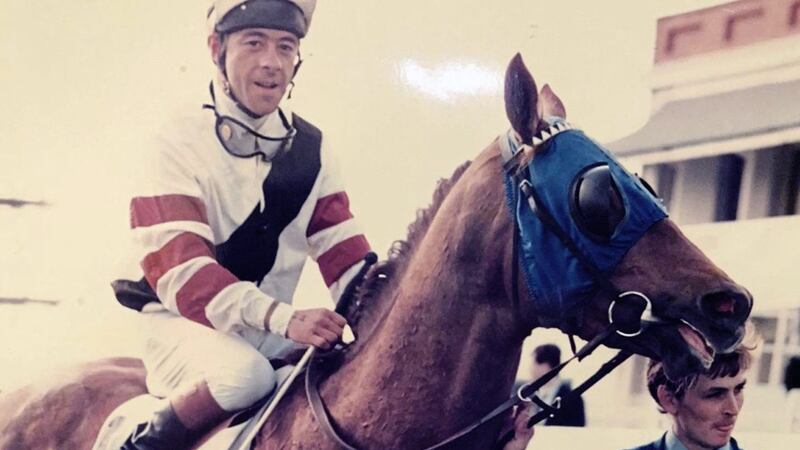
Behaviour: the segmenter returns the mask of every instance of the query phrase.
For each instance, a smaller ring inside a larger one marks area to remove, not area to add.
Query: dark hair
[[[789,361],[785,370],[784,377],[784,384],[787,391],[794,389],[800,388],[800,357],[794,355]]]
[[[536,363],[541,364],[545,363],[553,367],[558,366],[561,361],[561,353],[559,347],[553,344],[546,344],[538,346],[534,349],[532,355]]]
[[[218,60],[216,62],[218,67],[227,79],[226,63],[228,40],[228,35],[221,33],[216,33],[220,43],[220,47]]]
[[[687,390],[693,386],[700,375],[704,375],[712,379],[735,376],[749,368],[751,361],[751,347],[741,346],[730,353],[717,355],[709,369],[701,373],[690,374],[672,381],[666,376],[662,362],[651,360],[647,371],[647,385],[649,393],[659,406],[659,412],[666,412],[661,408],[657,393],[659,386],[664,385],[667,390],[679,399],[683,398]]]

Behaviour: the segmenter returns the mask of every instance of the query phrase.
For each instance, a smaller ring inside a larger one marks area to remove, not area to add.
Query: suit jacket
[[[575,426],[580,427],[585,426],[586,422],[585,417],[584,403],[581,397],[567,396],[572,390],[569,381],[564,381],[559,387],[555,395],[562,399],[561,407],[558,413],[553,417],[546,420],[544,425],[553,426]]]
[[[664,433],[661,438],[648,444],[634,448],[629,450],[666,450],[666,433]],[[735,439],[732,436],[730,440],[732,450],[742,450],[738,445]]]

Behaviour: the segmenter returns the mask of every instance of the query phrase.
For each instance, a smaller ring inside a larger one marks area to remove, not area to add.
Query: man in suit
[[[651,361],[647,374],[648,389],[658,406],[659,412],[672,416],[673,426],[655,441],[631,450],[741,450],[736,441],[731,435],[744,400],[744,388],[746,384],[746,374],[751,358],[749,348],[740,347],[732,353],[718,355],[708,370],[700,374],[692,374],[676,380],[669,380],[664,373],[663,365],[659,362]]]

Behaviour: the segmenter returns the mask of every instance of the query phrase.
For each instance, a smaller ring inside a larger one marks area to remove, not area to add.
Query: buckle
[[[617,304],[617,301],[626,297],[634,296],[644,300],[645,306],[642,312],[639,316],[639,327],[637,331],[633,332],[625,332],[615,327],[615,332],[624,337],[634,337],[639,335],[645,329],[645,323],[659,322],[652,314],[652,303],[648,297],[642,293],[637,291],[627,291],[618,295],[617,299],[613,300],[609,306],[608,313],[609,324],[613,326],[614,324],[614,309]]]
[[[533,401],[530,397],[526,397],[522,395],[522,391],[526,388],[533,384],[533,380],[532,382],[526,383],[519,387],[516,393],[517,396],[522,402],[533,403]]]
[[[518,188],[524,195],[526,199],[531,212],[538,215],[536,202],[533,193],[533,187],[528,179],[524,179],[519,183]]]
[[[554,417],[556,412],[561,409],[561,400],[562,402],[561,396],[557,396],[554,400],[552,404],[549,406],[554,410],[550,412],[549,417],[552,418]]]

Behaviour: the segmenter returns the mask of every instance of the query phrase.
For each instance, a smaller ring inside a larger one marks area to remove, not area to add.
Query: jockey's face
[[[225,41],[225,70],[234,98],[251,112],[259,116],[264,116],[275,111],[293,77],[294,66],[298,57],[299,41],[295,35],[286,31],[263,28],[251,28],[231,33]],[[212,56],[218,62],[221,45],[212,45]]]
[[[662,399],[663,392],[659,392],[659,397],[663,408],[674,417],[674,432],[688,449],[703,448],[719,448],[728,443],[738,416],[744,402],[743,392],[746,381],[744,370],[737,375],[712,379],[704,375],[699,376],[695,384],[686,390],[683,398],[678,399],[668,394]],[[660,386],[658,390],[663,390],[665,386]]]

